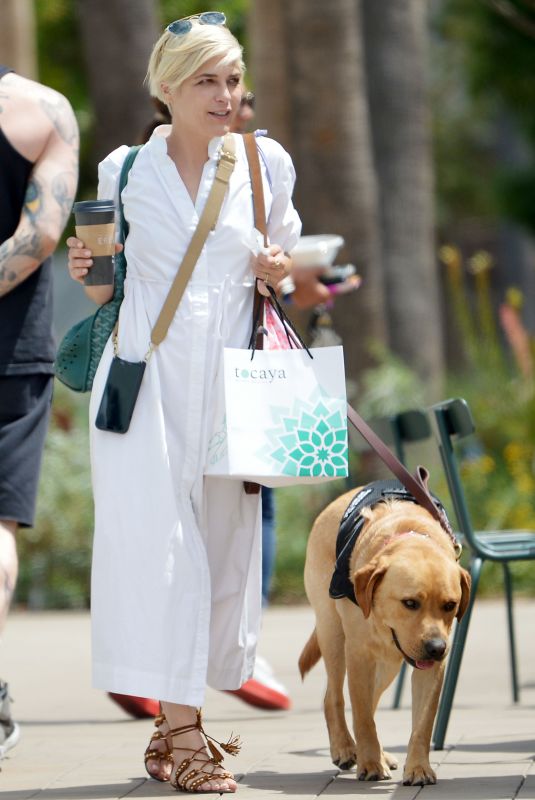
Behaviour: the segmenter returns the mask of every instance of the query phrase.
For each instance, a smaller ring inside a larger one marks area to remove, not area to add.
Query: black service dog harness
[[[403,485],[400,481],[392,479],[371,482],[357,492],[352,499],[342,518],[339,529],[336,546],[336,562],[329,589],[329,596],[334,599],[347,598],[358,605],[354,590],[354,586],[350,578],[350,559],[358,537],[366,521],[360,512],[367,507],[373,508],[379,503],[394,499],[415,503],[414,497]],[[432,496],[439,508],[444,511],[443,506],[433,494]]]

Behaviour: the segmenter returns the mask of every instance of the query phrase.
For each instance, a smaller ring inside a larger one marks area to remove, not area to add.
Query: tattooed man
[[[77,187],[79,134],[72,108],[66,99],[52,89],[22,77],[0,65],[0,632],[3,627],[17,578],[18,564],[15,537],[17,527],[33,525],[37,483],[52,394],[54,347],[51,328],[52,316],[51,256],[65,227]],[[9,697],[6,684],[0,680],[0,759],[18,739],[18,730],[9,713]]]

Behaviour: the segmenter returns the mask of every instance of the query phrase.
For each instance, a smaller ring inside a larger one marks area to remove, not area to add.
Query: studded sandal
[[[221,769],[223,755],[216,745],[229,755],[237,755],[241,747],[239,736],[231,736],[228,742],[221,743],[206,733],[202,725],[201,712],[199,708],[195,723],[170,730],[166,737],[172,741],[172,750],[191,752],[191,755],[185,758],[176,766],[176,770],[170,780],[171,786],[177,791],[193,793],[232,793],[234,789],[212,789],[200,790],[201,785],[209,783],[222,782],[228,779],[234,780],[232,773]],[[198,729],[203,737],[205,742],[197,749],[174,746],[175,737]]]
[[[145,768],[150,777],[162,782],[169,781],[171,772],[170,768],[168,774],[163,776],[161,771],[164,764],[168,764],[173,765],[173,758],[167,740],[167,734],[162,733],[160,729],[167,722],[165,714],[161,713],[155,717],[154,722],[156,729],[153,733],[144,755],[144,760]],[[157,774],[150,771],[147,764],[150,760],[158,763],[158,770]],[[163,745],[158,748],[153,747],[156,742],[163,742]]]

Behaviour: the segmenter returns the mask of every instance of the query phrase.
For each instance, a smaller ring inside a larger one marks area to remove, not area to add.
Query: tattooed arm
[[[8,293],[27,278],[55,249],[68,219],[77,188],[79,135],[77,125],[71,106],[63,96],[52,90],[14,75],[8,75],[1,81],[0,106],[0,126],[14,148],[30,161],[34,161],[18,226],[12,236],[0,245],[0,297]]]

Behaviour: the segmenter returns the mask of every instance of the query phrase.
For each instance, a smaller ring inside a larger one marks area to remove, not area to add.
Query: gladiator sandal
[[[207,783],[220,783],[228,779],[234,780],[233,774],[220,768],[224,757],[216,745],[217,744],[226,754],[237,755],[241,747],[239,736],[230,736],[228,742],[223,744],[206,733],[202,725],[201,712],[199,708],[195,722],[169,731],[168,736],[172,743],[172,751],[190,751],[192,755],[183,759],[176,767],[176,771],[170,781],[172,787],[177,791],[193,793],[227,793],[235,791],[231,789],[210,789],[202,790],[198,788]],[[174,746],[175,737],[195,730],[199,730],[205,741],[198,749],[179,747]],[[207,746],[210,756],[206,751]]]
[[[173,765],[173,758],[166,738],[168,734],[163,734],[160,729],[167,722],[165,714],[161,713],[155,717],[154,722],[156,729],[153,733],[148,746],[144,754],[144,760],[145,768],[150,777],[163,782],[169,781],[171,772],[170,768],[168,775],[162,774],[162,767],[167,764]],[[148,761],[153,761],[158,763],[158,770],[156,774],[149,770],[148,765]],[[152,745],[157,742],[163,742],[163,746],[156,748]]]

